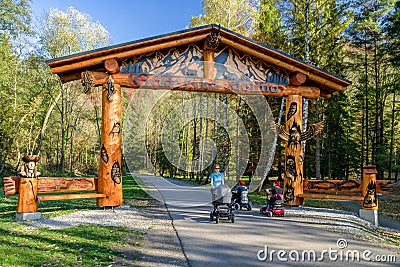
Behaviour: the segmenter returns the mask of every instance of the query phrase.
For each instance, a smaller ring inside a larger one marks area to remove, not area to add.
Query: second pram
[[[230,220],[233,224],[235,220],[235,215],[234,215],[231,203],[232,198],[232,194],[228,185],[222,184],[217,188],[211,191],[212,195],[213,212],[212,210],[210,213],[210,219],[212,222],[215,218],[215,223],[219,223],[220,219]]]
[[[245,210],[249,211],[253,208],[252,207],[251,203],[248,198],[248,189],[245,185],[245,184],[244,180],[239,180],[239,185],[234,187],[232,191],[232,207],[236,210],[247,209]]]

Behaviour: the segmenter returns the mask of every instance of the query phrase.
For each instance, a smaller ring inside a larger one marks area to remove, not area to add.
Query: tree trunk
[[[38,138],[38,146],[34,154],[39,156],[42,145],[45,133],[45,131],[47,127],[48,121],[53,110],[61,96],[61,91],[53,102],[49,107],[46,113],[46,115],[42,125],[41,131]]]
[[[390,142],[390,147],[389,160],[388,175],[388,179],[391,179],[392,169],[393,153],[394,139],[394,135],[395,111],[395,104],[396,96],[396,92],[394,89],[393,96],[392,106],[391,115],[391,123]]]
[[[315,159],[316,177],[317,181],[321,179],[321,136],[319,133],[316,137],[316,142]],[[320,99],[317,99],[316,106],[316,117],[317,123],[320,119],[319,120],[320,105]]]
[[[61,139],[62,137],[61,144],[61,163],[60,161],[61,167],[61,173],[64,174],[65,170],[65,136],[66,132],[65,127],[65,106],[64,87],[62,83],[61,85]]]
[[[365,67],[365,123],[366,133],[365,137],[366,145],[366,162],[365,160],[367,167],[369,164],[369,132],[369,106],[368,101],[369,103],[368,96],[368,60],[367,47],[366,32],[365,35],[364,51]]]

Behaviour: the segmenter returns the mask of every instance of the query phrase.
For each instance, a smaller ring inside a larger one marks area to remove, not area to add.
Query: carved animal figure
[[[109,158],[108,155],[107,151],[104,146],[104,143],[101,148],[100,155],[101,153],[101,159],[106,163],[108,163]]]
[[[290,105],[287,115],[287,121],[289,121],[289,120],[297,111],[297,104],[296,102],[292,102]]]
[[[122,180],[121,177],[121,173],[120,166],[118,162],[119,161],[115,161],[112,167],[111,172],[111,177],[114,182],[114,184],[120,184]]]
[[[294,122],[291,128],[290,127],[289,133],[285,131],[284,127],[283,126],[276,123],[275,122],[276,129],[278,136],[284,140],[287,140],[289,143],[289,145],[296,145],[300,143],[301,141],[305,141],[310,139],[314,137],[323,130],[324,125],[324,121],[314,124],[310,125],[305,132],[300,133],[299,129],[301,128],[296,124]]]
[[[287,176],[291,178],[295,181],[297,177],[296,166],[295,158],[292,156],[287,156],[286,161],[286,168]]]
[[[220,25],[218,30],[213,29],[215,28],[213,27],[212,26],[211,33],[207,35],[206,40],[206,42],[207,46],[212,47],[210,48],[216,49],[218,46],[220,42],[219,37],[220,29]]]
[[[370,182],[367,187],[366,192],[366,194],[363,201],[363,207],[370,208],[376,207],[377,205],[376,186],[376,184],[372,182]]]
[[[115,122],[112,129],[111,130],[109,134],[110,135],[112,134],[113,136],[113,138],[116,133],[117,135],[120,134],[121,128],[121,124],[119,122]]]
[[[115,93],[115,89],[113,77],[112,79],[111,75],[107,81],[107,86],[103,88],[105,89],[103,90],[107,90],[107,99],[110,103],[112,100],[111,98],[114,93]]]
[[[292,185],[292,181],[290,179],[289,181],[286,185],[284,195],[285,202],[290,202],[294,200],[294,189]]]

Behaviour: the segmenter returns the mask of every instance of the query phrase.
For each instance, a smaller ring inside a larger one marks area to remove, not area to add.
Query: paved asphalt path
[[[194,267],[251,266],[400,266],[400,251],[398,247],[385,247],[381,244],[373,242],[368,242],[356,239],[348,235],[329,231],[311,222],[305,222],[295,217],[277,217],[269,218],[259,213],[258,209],[236,212],[236,218],[235,223],[221,221],[220,223],[210,222],[209,213],[212,208],[210,201],[211,195],[208,188],[193,186],[177,181],[164,179],[160,177],[135,174],[141,179],[142,185],[146,187],[148,192],[156,198],[165,201],[181,242],[190,266]],[[363,260],[363,252],[366,258],[375,259],[375,256],[396,255],[396,262],[378,262]],[[360,255],[360,261],[346,261],[346,253],[351,258],[356,249]],[[340,249],[337,244],[338,239],[343,239],[347,241],[347,247]],[[314,260],[307,260],[309,253],[315,252]],[[303,251],[306,259],[302,260]],[[298,253],[300,260],[295,260]],[[323,260],[319,260],[323,252]],[[282,253],[279,258],[278,251]],[[342,218],[337,220],[346,220]]]

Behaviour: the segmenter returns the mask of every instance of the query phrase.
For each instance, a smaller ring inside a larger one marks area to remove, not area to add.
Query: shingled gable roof
[[[211,31],[211,27],[220,27],[216,25],[207,25],[198,27],[134,41],[111,46],[58,58],[47,61],[47,63],[53,73],[58,75],[63,82],[81,79],[81,72],[88,70],[105,71],[103,63],[106,59],[116,59],[119,61],[130,57],[149,53],[163,49],[194,43],[204,40]],[[229,30],[221,27],[219,36],[222,44],[232,47],[237,50],[250,55],[255,58],[258,58],[273,66],[277,66],[289,72],[300,72],[306,74],[308,77],[306,84],[321,88],[321,96],[325,96],[329,97],[335,91],[343,92],[352,82],[312,65],[306,63],[287,54],[255,41]]]

